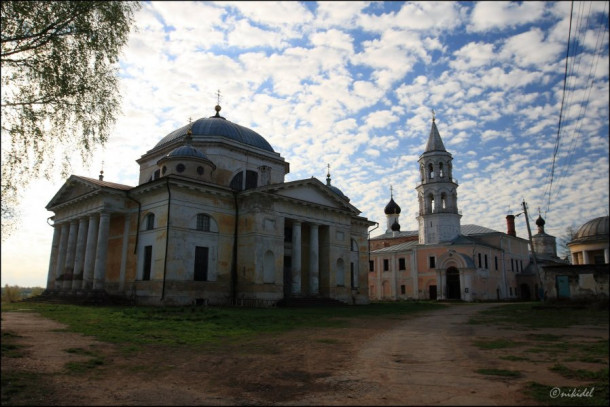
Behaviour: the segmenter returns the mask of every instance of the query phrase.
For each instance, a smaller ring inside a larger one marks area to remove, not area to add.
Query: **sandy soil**
[[[244,344],[229,344],[212,348],[171,348],[159,346],[148,346],[139,351],[126,353],[117,346],[96,341],[89,337],[63,331],[64,326],[30,312],[2,312],[2,330],[20,335],[16,342],[27,346],[25,358],[2,358],[2,371],[17,370],[44,373],[50,389],[39,402],[30,402],[41,405],[509,405],[529,405],[536,404],[523,393],[523,386],[531,381],[554,386],[571,387],[583,386],[580,382],[563,378],[547,369],[553,364],[500,360],[497,350],[482,350],[473,345],[473,340],[505,338],[520,341],[532,332],[465,324],[471,315],[494,304],[451,305],[446,308],[409,317],[361,319],[344,328],[302,329],[275,336],[263,336]],[[68,373],[65,368],[66,362],[91,360],[91,356],[66,352],[70,348],[82,348],[104,357],[104,364],[81,374]],[[578,327],[578,340],[609,338],[607,327]],[[500,368],[520,371],[524,376],[510,379],[475,373],[479,368]],[[538,329],[535,334],[574,335],[574,329]]]

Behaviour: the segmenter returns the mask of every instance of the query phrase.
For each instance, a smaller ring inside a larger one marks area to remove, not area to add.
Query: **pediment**
[[[101,187],[76,176],[71,176],[64,184],[46,206],[47,209],[54,207],[61,204],[69,202],[75,199],[83,197],[97,191],[101,191]]]
[[[311,179],[299,180],[267,187],[261,189],[275,195],[293,199],[300,201],[324,206],[340,210],[346,210],[355,214],[361,213],[356,208],[317,179],[313,178]]]

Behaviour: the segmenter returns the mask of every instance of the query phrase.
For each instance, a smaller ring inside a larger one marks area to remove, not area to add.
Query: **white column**
[[[609,249],[607,248],[604,249],[604,254],[605,264],[609,264],[610,262],[610,258]]]
[[[319,240],[318,233],[319,229],[318,225],[312,224],[310,226],[310,257],[309,261],[310,265],[310,295],[317,295],[319,292]]]
[[[119,289],[122,293],[125,287],[125,280],[126,268],[127,256],[129,239],[130,213],[125,213],[125,219],[123,235],[123,242],[121,258],[120,274],[119,285]]]
[[[69,223],[63,223],[61,226],[61,232],[60,243],[58,252],[58,256],[55,275],[55,279],[54,289],[62,289],[62,282],[57,280],[63,273],[65,263],[66,253],[69,231]]]
[[[87,290],[92,289],[93,283],[93,278],[95,259],[97,242],[98,226],[98,222],[97,215],[93,214],[89,218],[89,224],[87,236],[87,240],[85,252],[82,289]]]
[[[63,277],[64,279],[61,287],[65,290],[71,289],[72,283],[72,279],[74,263],[74,259],[76,242],[78,229],[77,228],[77,220],[71,220],[70,225],[66,255]]]
[[[81,288],[82,284],[83,272],[85,249],[87,234],[88,220],[85,216],[79,219],[79,225],[76,245],[76,249],[73,273],[72,290],[76,290]]]
[[[99,227],[94,270],[93,290],[100,290],[104,288],[104,281],[106,265],[109,232],[110,214],[103,211],[100,215]]]
[[[292,294],[301,294],[301,227],[301,222],[293,222],[292,233]]]
[[[587,251],[585,250],[587,249],[583,249],[582,253],[583,253],[583,264],[587,265],[590,264],[589,256]]]
[[[59,225],[53,225],[54,230],[52,244],[51,253],[49,263],[48,275],[47,280],[47,289],[53,289],[55,282],[55,272],[57,267],[57,263],[60,237],[61,233],[61,229]]]

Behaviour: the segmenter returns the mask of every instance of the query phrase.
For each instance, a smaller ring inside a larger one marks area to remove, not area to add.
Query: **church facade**
[[[72,175],[49,202],[47,209],[53,212],[54,233],[48,273],[47,291],[83,295],[102,292],[130,298],[139,304],[224,304],[237,303],[269,306],[290,298],[309,297],[330,298],[352,304],[368,304],[367,229],[372,225],[337,187],[331,185],[330,172],[325,183],[315,178],[284,182],[290,166],[261,135],[220,116],[220,106],[216,106],[216,115],[196,120],[170,133],[137,160],[140,168],[138,185],[134,187],[105,181],[102,173],[98,179]]]
[[[387,218],[387,228],[385,233],[370,240],[369,280],[369,297],[373,300],[426,299],[451,299],[468,301],[485,300],[516,299],[521,297],[517,277],[526,270],[530,260],[528,241],[516,236],[513,214],[507,216],[507,233],[500,232],[477,225],[461,225],[461,212],[458,208],[457,180],[452,177],[452,156],[445,148],[433,118],[430,133],[424,153],[419,157],[420,183],[416,187],[419,210],[417,216],[418,230],[401,232],[399,221],[401,209],[392,196],[384,211]]]

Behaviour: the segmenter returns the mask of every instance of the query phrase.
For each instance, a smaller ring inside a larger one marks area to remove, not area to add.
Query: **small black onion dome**
[[[385,207],[384,211],[386,215],[395,214],[399,214],[401,213],[401,209],[399,205],[397,205],[393,199],[392,197],[390,201]]]
[[[543,218],[539,215],[539,216],[535,223],[536,223],[537,226],[542,227],[545,225],[545,222]]]
[[[397,221],[398,220],[395,220],[391,227],[391,230],[396,232],[400,231],[400,226]]]

